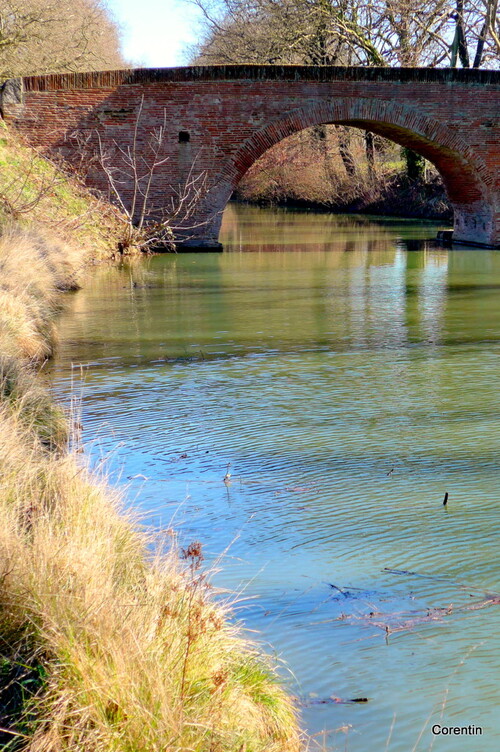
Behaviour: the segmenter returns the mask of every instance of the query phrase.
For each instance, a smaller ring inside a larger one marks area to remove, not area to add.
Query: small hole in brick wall
[[[180,130],[178,139],[179,143],[188,143],[190,140],[190,133],[187,131],[181,131]]]

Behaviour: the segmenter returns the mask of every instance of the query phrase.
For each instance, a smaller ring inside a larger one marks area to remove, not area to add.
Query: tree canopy
[[[0,78],[55,72],[109,69],[123,67],[123,59],[120,52],[119,28],[101,0],[74,0],[70,3],[65,0],[0,0]]]
[[[500,31],[498,13],[498,0],[421,0],[411,3],[400,0],[193,0],[201,9],[205,24],[205,33],[196,53],[197,63],[243,63],[390,66],[454,66],[460,63],[463,67],[500,66]]]

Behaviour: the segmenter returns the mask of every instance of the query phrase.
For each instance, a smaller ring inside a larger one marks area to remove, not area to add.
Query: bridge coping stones
[[[500,71],[479,69],[424,68],[348,67],[341,66],[257,65],[219,65],[217,66],[197,66],[147,69],[132,69],[79,73],[51,74],[40,76],[31,76],[23,78],[23,86],[26,91],[45,91],[69,89],[88,89],[150,83],[205,81],[251,80],[310,81],[317,82],[344,81],[420,83],[463,83],[469,85],[476,83],[482,86],[486,84],[500,85]]]

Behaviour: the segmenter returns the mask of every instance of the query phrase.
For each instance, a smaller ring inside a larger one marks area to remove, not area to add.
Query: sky
[[[107,0],[107,4],[122,30],[122,51],[126,60],[136,66],[155,67],[165,67],[186,64],[186,46],[196,42],[200,13],[188,0]]]

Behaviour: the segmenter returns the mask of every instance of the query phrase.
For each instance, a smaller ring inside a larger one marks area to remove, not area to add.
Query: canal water
[[[498,476],[500,460],[500,252],[463,248],[448,250],[435,246],[436,224],[416,221],[321,214],[230,205],[225,212],[222,231],[223,253],[165,255],[117,268],[97,268],[83,289],[71,297],[60,322],[61,348],[53,373],[54,390],[64,401],[80,395],[86,449],[95,465],[104,461],[114,483],[125,484],[127,497],[151,526],[176,529],[181,544],[201,540],[216,585],[237,594],[236,615],[289,668],[281,668],[292,693],[299,699],[304,726],[326,750],[410,752],[497,752],[499,735],[498,698]],[[469,735],[433,735],[432,726],[471,727]]]

